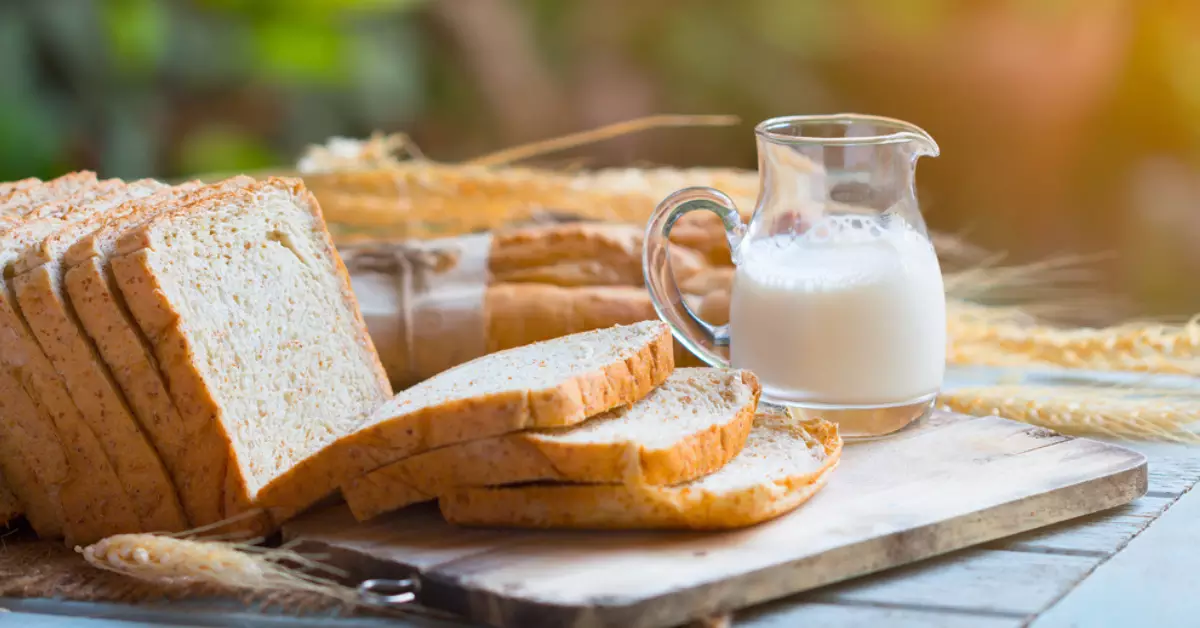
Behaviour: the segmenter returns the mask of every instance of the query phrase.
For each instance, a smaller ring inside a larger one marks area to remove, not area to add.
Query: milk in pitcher
[[[764,395],[786,403],[813,408],[871,409],[928,403],[941,385],[945,369],[946,329],[943,282],[935,252],[929,240],[896,216],[831,215],[802,233],[772,235],[744,242],[740,249],[730,312],[730,358],[734,367],[752,369],[762,382]],[[912,417],[897,417],[896,421],[910,422]]]
[[[915,170],[919,158],[939,155],[938,145],[928,133],[910,123],[877,115],[845,114],[787,116],[765,120],[755,127],[761,192],[748,222],[728,195],[708,187],[684,188],[665,198],[648,221],[643,253],[643,272],[655,309],[682,345],[712,367],[753,370],[762,384],[762,403],[786,406],[796,417],[832,420],[846,439],[881,438],[912,425],[931,412],[945,374],[946,306],[939,264],[916,195]],[[689,305],[670,267],[670,230],[681,216],[699,210],[720,216],[736,267],[727,324],[705,321]]]

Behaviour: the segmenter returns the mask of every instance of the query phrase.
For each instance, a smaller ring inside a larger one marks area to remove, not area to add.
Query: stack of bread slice
[[[819,489],[840,458],[841,442],[834,425],[821,421],[798,423],[782,412],[758,411],[760,385],[752,372],[734,369],[672,368],[669,331],[663,322],[648,322],[571,335],[485,356],[444,373],[402,393],[376,414],[385,422],[419,426],[456,418],[463,405],[473,406],[479,423],[473,435],[457,430],[454,439],[472,438],[441,447],[436,439],[401,446],[392,453],[420,450],[342,484],[342,493],[356,518],[362,521],[411,504],[437,499],[445,517],[452,523],[485,526],[714,529],[750,525],[791,511]],[[627,389],[624,404],[604,412],[581,414],[572,407],[541,406],[530,418],[523,402],[512,403],[507,399],[539,399],[551,391],[596,390]],[[636,343],[648,342],[655,359],[647,377],[655,386],[648,388],[636,369],[592,361],[619,346],[633,356],[643,351]],[[497,431],[494,421],[527,427],[484,438],[484,431]],[[523,420],[499,420],[503,414],[515,410]]]
[[[121,532],[205,530],[262,534],[340,489],[361,518],[437,497],[450,521],[483,524],[625,527],[721,527],[752,523],[794,508],[822,482],[839,457],[840,442],[829,424],[802,425],[756,413],[758,382],[750,372],[674,368],[672,337],[664,324],[654,321],[581,333],[495,353],[451,369],[394,396],[316,202],[297,179],[237,177],[213,184],[104,180],[82,172],[48,182],[30,180],[0,185],[0,443],[0,518],[24,514],[38,535],[82,544]]]

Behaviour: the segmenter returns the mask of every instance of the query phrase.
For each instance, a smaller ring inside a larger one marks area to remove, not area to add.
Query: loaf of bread
[[[641,276],[641,228],[625,225],[575,224],[501,231],[488,236],[472,236],[386,246],[354,247],[345,251],[354,287],[382,360],[395,387],[406,387],[483,354],[578,332],[658,318]],[[680,245],[672,248],[672,269],[692,285],[703,287],[707,276],[721,269],[712,269],[695,253]],[[699,364],[684,348],[676,347],[679,364]]]
[[[599,285],[618,286],[643,286],[642,259],[643,228],[637,225],[602,223],[573,223],[532,228],[499,230],[492,235],[488,257],[489,283],[539,283],[566,287]],[[700,254],[684,246],[671,247],[671,264],[677,276],[686,279],[706,268],[707,264]]]
[[[490,488],[459,488],[439,498],[440,509],[448,521],[461,525],[486,526],[624,529],[637,528],[718,529],[750,526],[790,512],[806,501],[824,485],[840,459],[842,442],[835,425],[820,419],[799,424],[783,413],[759,412],[744,449],[723,468],[703,478],[675,486],[539,484]]]
[[[663,384],[636,403],[611,410],[573,428],[516,432],[496,437],[476,439],[405,458],[344,484],[343,495],[356,518],[363,520],[415,503],[430,500],[459,486],[481,486],[542,481],[594,483],[670,485],[689,481],[718,470],[742,449],[753,420],[760,389],[757,379],[749,371],[687,368],[677,369]]]

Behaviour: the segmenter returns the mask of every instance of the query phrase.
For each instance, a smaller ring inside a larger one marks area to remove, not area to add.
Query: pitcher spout
[[[913,152],[914,158],[923,157],[938,157],[940,154],[940,149],[938,145],[931,135],[919,127],[900,121],[896,121],[911,128],[910,130],[902,131],[898,133],[910,135],[910,139],[915,147]]]

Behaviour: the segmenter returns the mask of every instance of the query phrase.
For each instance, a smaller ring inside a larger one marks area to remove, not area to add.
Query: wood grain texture
[[[424,602],[494,626],[664,626],[744,607],[938,555],[1128,503],[1146,491],[1146,462],[1141,454],[1100,442],[1066,437],[1038,428],[993,417],[972,418],[941,414],[921,426],[887,439],[847,445],[841,466],[826,489],[799,511],[756,527],[724,533],[683,533],[521,532],[459,529],[442,523],[430,509],[410,509],[355,527],[344,510],[312,514],[284,527],[285,538],[304,540],[306,549],[331,554],[335,563],[364,578],[416,569],[422,578]]]

